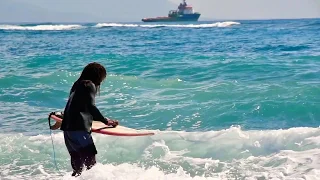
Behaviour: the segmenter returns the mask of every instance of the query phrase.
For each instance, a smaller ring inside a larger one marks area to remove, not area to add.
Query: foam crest
[[[44,25],[28,26],[10,25],[0,25],[0,30],[22,30],[39,31],[50,31],[56,30],[54,31],[63,30],[71,30],[83,28],[83,26],[79,25]]]
[[[127,24],[113,23],[98,23],[95,27],[99,28],[104,27],[137,27],[140,25],[136,24]]]
[[[164,27],[183,28],[203,28],[222,27],[227,27],[235,25],[239,25],[241,23],[237,22],[228,21],[224,22],[219,22],[207,24],[131,24],[113,23],[100,23],[96,25],[97,28],[106,27],[136,27],[151,28]]]
[[[113,165],[108,165],[98,164],[91,169],[92,170],[87,171],[82,174],[81,179],[94,179],[117,180],[128,180],[126,179],[134,180],[138,180],[163,179],[178,180],[182,179],[191,180],[213,180],[218,178],[206,177],[198,176],[192,177],[186,172],[181,168],[178,169],[177,172],[173,173],[169,173],[167,174],[162,171],[158,168],[157,167],[145,168],[130,164],[126,163],[117,166]],[[69,176],[70,175],[66,175],[63,179],[74,179],[69,177]]]
[[[319,176],[320,162],[320,128],[296,128],[281,130],[243,131],[240,127],[233,127],[218,131],[196,132],[168,131],[156,131],[156,136],[144,137],[121,137],[100,135],[94,133],[93,137],[98,150],[98,165],[83,174],[82,178],[87,179],[140,179],[221,179],[240,178],[265,179],[276,178],[280,179],[289,178],[306,178],[313,179]],[[47,178],[54,179],[59,176],[53,167],[51,141],[50,136],[41,134],[34,136],[28,136],[21,134],[0,134],[1,166],[0,165],[1,177],[29,178],[42,179]],[[63,135],[59,130],[53,136],[58,167],[62,170],[60,174],[66,179],[70,179],[70,172],[69,157],[64,144]]]

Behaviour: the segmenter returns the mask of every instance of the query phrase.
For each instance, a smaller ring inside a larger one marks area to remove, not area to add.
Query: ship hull
[[[201,14],[195,13],[196,14],[191,14],[175,17],[163,17],[149,18],[145,18],[141,20],[144,22],[173,22],[190,21],[198,21],[199,18]]]

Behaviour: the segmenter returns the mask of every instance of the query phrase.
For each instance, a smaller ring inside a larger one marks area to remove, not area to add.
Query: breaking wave
[[[94,133],[93,137],[98,150],[98,165],[83,174],[82,179],[274,179],[316,179],[320,174],[320,129],[303,127],[283,130],[244,131],[239,127],[230,127],[230,128],[218,131],[196,132],[168,131],[156,131],[156,136],[146,137],[121,137],[100,135]],[[18,134],[0,134],[1,164],[0,168],[1,176],[11,179],[62,179],[71,179],[69,157],[65,147],[62,132],[56,131],[53,136],[56,151],[56,160],[59,172],[54,168],[52,160],[52,149],[50,136],[42,134],[29,136]]]
[[[203,28],[222,27],[227,27],[235,25],[239,25],[241,23],[237,22],[227,21],[225,22],[219,22],[207,24],[131,24],[113,23],[100,23],[95,26],[95,27],[99,28],[106,27],[138,27],[151,28],[164,27],[183,28]]]
[[[136,24],[114,23],[99,23],[93,26],[91,25],[83,25],[75,24],[63,25],[61,24],[53,25],[7,25],[9,24],[0,25],[0,30],[16,30],[21,31],[25,30],[30,31],[56,31],[69,30],[73,30],[87,28],[95,28],[116,27],[128,27],[155,28],[167,27],[176,28],[204,28],[223,27],[227,27],[240,24],[241,23],[229,21],[227,22],[220,22],[205,24]]]
[[[80,25],[39,25],[29,26],[11,25],[0,25],[0,30],[18,30],[41,31],[54,31],[69,30],[80,29],[84,27]]]

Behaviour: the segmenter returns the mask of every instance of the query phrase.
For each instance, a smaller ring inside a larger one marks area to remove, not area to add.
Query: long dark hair
[[[105,79],[107,74],[106,70],[104,66],[96,62],[91,62],[93,63],[89,63],[83,70],[78,80],[77,80],[78,82],[84,80],[89,80],[96,85],[97,92],[95,93],[100,92],[100,86],[101,82]]]

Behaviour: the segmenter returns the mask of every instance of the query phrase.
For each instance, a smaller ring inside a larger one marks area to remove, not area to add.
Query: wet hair
[[[105,79],[107,74],[106,70],[104,66],[96,62],[91,62],[93,63],[89,63],[83,70],[78,80],[78,81],[89,80],[96,86],[97,92],[100,92],[100,86],[101,82]]]

